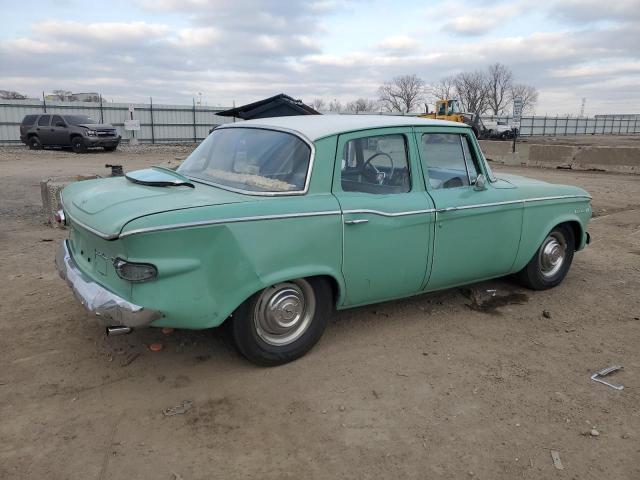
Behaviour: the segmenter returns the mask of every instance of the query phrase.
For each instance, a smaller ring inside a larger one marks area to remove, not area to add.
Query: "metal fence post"
[[[44,91],[42,92],[43,104],[43,113],[47,113],[47,110],[46,99]]]
[[[151,134],[152,144],[155,144],[154,122],[153,105],[153,101],[151,96],[150,98],[150,114],[151,130]]]
[[[566,117],[565,119],[565,123],[564,136],[567,136],[567,131],[568,127],[569,117]]]
[[[103,123],[104,123],[103,103],[103,99],[101,93],[99,97],[100,103],[100,122]]]
[[[633,132],[634,134],[637,133],[636,127],[637,125],[637,121],[638,115],[636,115],[634,119],[634,127]]]
[[[542,135],[545,136],[546,134],[546,130],[547,118],[546,114],[545,114],[543,126],[543,130]]]
[[[195,144],[197,141],[196,122],[196,114],[195,99],[193,99],[193,139]]]

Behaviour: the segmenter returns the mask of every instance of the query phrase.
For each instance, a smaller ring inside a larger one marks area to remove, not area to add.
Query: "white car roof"
[[[277,117],[257,119],[222,125],[219,128],[263,127],[268,128],[283,129],[299,133],[313,141],[329,136],[342,133],[367,129],[390,127],[417,126],[433,126],[468,127],[462,123],[405,116],[375,115],[347,115],[330,114],[326,115],[308,115]]]

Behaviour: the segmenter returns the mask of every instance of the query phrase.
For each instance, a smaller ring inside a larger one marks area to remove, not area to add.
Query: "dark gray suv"
[[[89,116],[78,115],[39,114],[37,115],[25,115],[20,127],[20,140],[33,150],[37,150],[47,146],[64,147],[71,147],[74,152],[83,153],[89,148],[102,147],[107,151],[114,151],[122,138],[111,124],[100,124]]]

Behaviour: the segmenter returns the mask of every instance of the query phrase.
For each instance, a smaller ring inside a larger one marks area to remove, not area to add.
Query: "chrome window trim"
[[[303,190],[286,191],[282,192],[272,191],[261,192],[226,186],[191,175],[183,175],[193,181],[236,193],[239,193],[254,196],[264,196],[268,197],[279,196],[297,196],[306,194],[309,189],[315,158],[316,151],[314,143],[307,137],[299,132],[291,129],[280,127],[271,127],[256,125],[237,124],[239,126],[234,126],[235,124],[228,124],[217,127],[216,130],[235,128],[255,129],[260,130],[275,131],[290,134],[302,140],[310,149],[309,163],[305,180],[305,184]]]
[[[258,216],[236,217],[213,220],[209,220],[167,225],[155,227],[147,227],[123,232],[118,236],[122,238],[138,234],[178,229],[191,228],[222,224],[239,223],[252,221],[271,220],[322,216],[339,215],[343,212],[336,210],[334,211],[321,211],[285,214],[264,215]]]

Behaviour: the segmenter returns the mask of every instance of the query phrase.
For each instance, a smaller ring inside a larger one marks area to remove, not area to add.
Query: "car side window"
[[[407,143],[406,136],[402,134],[389,134],[352,139],[346,142],[342,152],[341,183],[342,191],[361,192],[376,194],[393,194],[409,192],[411,190]]]
[[[445,133],[424,133],[421,139],[420,146],[422,158],[427,170],[430,185],[432,189],[465,187],[474,183],[479,173],[477,162],[471,154],[471,148],[465,135]]]
[[[43,115],[39,118],[38,122],[38,126],[47,126],[49,125],[50,115]]]
[[[51,124],[53,126],[66,126],[66,124],[61,116],[57,115],[55,115],[52,117]],[[58,125],[58,124],[62,124],[63,125]]]

